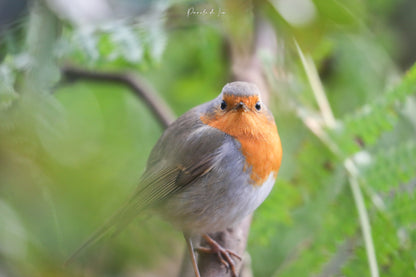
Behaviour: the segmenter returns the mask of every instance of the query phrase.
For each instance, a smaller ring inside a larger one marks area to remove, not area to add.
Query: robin
[[[231,273],[236,276],[233,257],[240,258],[237,254],[221,246],[207,234],[214,232],[221,231],[237,223],[255,210],[267,197],[273,186],[281,163],[282,153],[281,143],[273,116],[261,99],[259,89],[253,83],[233,82],[225,85],[218,97],[194,108],[182,115],[165,130],[153,149],[148,160],[146,169],[136,190],[126,204],[86,241],[74,255],[84,248],[96,242],[109,232],[117,232],[127,225],[135,216],[145,209],[152,209],[183,232],[190,252],[195,275],[200,277],[190,237],[201,234],[211,248],[199,248],[205,252],[216,253],[223,264],[231,269]]]

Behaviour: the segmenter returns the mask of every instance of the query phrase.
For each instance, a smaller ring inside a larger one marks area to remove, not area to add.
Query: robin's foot
[[[237,277],[235,266],[235,264],[232,258],[233,257],[237,258],[237,259],[241,260],[241,257],[233,251],[226,249],[219,244],[217,242],[207,235],[206,235],[201,236],[205,239],[210,246],[210,248],[203,247],[199,247],[195,249],[199,252],[213,254],[217,254],[218,257],[220,261],[225,267],[231,271],[233,277]]]

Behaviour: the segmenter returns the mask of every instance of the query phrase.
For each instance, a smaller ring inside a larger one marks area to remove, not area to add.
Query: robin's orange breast
[[[281,163],[282,153],[281,143],[276,126],[273,120],[263,114],[250,111],[245,112],[233,111],[224,114],[206,115],[200,117],[201,121],[206,124],[225,132],[239,141],[241,145],[241,151],[245,158],[246,163],[244,169],[246,171],[251,170],[250,176],[253,185],[262,185],[272,173],[276,176]]]

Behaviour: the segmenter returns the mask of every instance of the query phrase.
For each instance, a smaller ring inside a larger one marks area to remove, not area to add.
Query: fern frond
[[[406,74],[400,84],[386,93],[381,95],[371,103],[365,105],[355,112],[347,115],[341,120],[336,128],[327,131],[338,143],[343,152],[347,155],[351,154],[359,150],[359,145],[371,145],[375,143],[382,133],[392,130],[398,120],[397,113],[395,109],[395,104],[402,102],[410,95],[416,92],[416,64]]]
[[[375,189],[383,191],[387,191],[401,184],[409,182],[411,179],[416,177],[416,172],[414,162],[416,159],[416,142],[410,141],[388,149],[384,149],[378,152],[373,158],[373,163],[364,171],[362,176],[365,182]]]

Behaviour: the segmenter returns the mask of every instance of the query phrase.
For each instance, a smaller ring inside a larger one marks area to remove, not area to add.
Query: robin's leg
[[[188,250],[190,254],[192,264],[194,271],[196,277],[200,277],[200,275],[194,252],[191,238],[188,234],[184,233],[184,235],[187,245]]]
[[[206,235],[202,235],[202,236],[207,242],[210,246],[210,248],[200,247],[196,248],[197,251],[204,253],[210,253],[217,254],[218,257],[221,263],[228,269],[230,269],[233,277],[237,277],[237,274],[235,269],[235,265],[233,260],[232,257],[234,257],[240,260],[241,260],[241,257],[233,251],[226,249],[219,244],[214,240],[212,238],[205,234]]]

